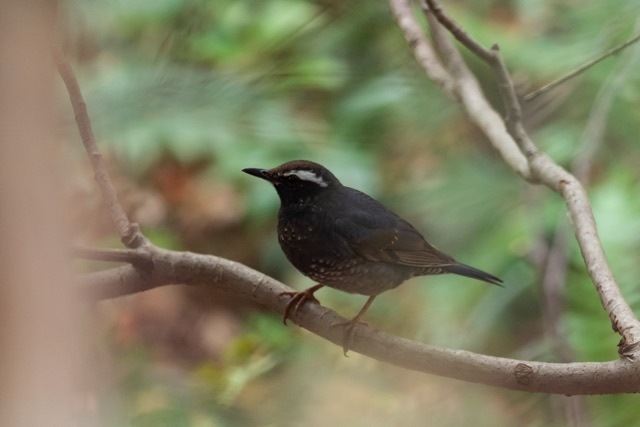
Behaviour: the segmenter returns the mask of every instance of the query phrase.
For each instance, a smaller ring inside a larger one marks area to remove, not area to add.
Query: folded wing
[[[363,212],[347,216],[336,220],[336,229],[356,254],[367,260],[393,263],[415,267],[443,267],[457,264],[455,260],[429,244],[418,231],[413,228],[409,223],[396,216],[382,224],[375,215]]]

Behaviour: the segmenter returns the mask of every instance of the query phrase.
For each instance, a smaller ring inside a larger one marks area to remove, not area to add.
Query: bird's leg
[[[283,321],[284,325],[287,325],[287,320],[293,312],[294,316],[301,306],[307,301],[311,301],[319,304],[318,298],[315,298],[314,293],[321,288],[325,286],[321,284],[317,284],[301,292],[291,291],[283,292],[278,295],[278,297],[288,296],[292,297],[285,309],[283,317]]]
[[[371,295],[368,299],[363,307],[353,319],[347,322],[333,323],[332,327],[340,326],[344,326],[345,330],[343,340],[343,353],[346,358],[348,350],[353,338],[354,329],[357,324],[367,324],[360,320],[368,309],[377,295]]]

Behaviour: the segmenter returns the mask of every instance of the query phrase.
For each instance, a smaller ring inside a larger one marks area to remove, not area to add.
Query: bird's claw
[[[353,340],[353,336],[355,328],[358,325],[369,326],[366,322],[359,320],[357,317],[349,321],[332,323],[331,328],[338,327],[344,327],[343,344],[342,342],[343,353],[345,357],[348,357],[348,351]]]
[[[313,287],[301,292],[289,291],[280,293],[277,297],[291,297],[291,300],[288,302],[284,312],[283,319],[284,325],[287,325],[287,321],[291,316],[291,314],[296,315],[299,309],[306,301],[310,301],[319,304],[319,300],[312,294],[320,287]]]

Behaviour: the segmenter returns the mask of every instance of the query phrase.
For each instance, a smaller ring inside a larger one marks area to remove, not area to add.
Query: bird
[[[307,301],[320,304],[314,293],[325,286],[346,292],[368,296],[366,303],[352,320],[334,326],[344,325],[343,351],[346,356],[352,341],[354,329],[379,294],[397,287],[411,277],[451,273],[502,286],[502,280],[488,273],[457,261],[431,244],[408,222],[373,198],[358,190],[345,186],[324,166],[308,160],[292,160],[271,169],[245,168],[243,172],[270,182],[274,187],[280,199],[277,229],[278,241],[283,252],[294,267],[317,284],[301,292],[284,292],[279,295],[290,297],[283,316],[284,325]]]

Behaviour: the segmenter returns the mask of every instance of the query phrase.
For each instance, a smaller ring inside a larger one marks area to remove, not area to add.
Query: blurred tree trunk
[[[0,17],[0,332],[0,425],[16,427],[27,426],[68,426],[77,425],[75,396],[73,390],[79,385],[77,373],[81,358],[77,340],[77,302],[73,298],[72,276],[65,247],[69,244],[65,239],[59,181],[56,177],[53,104],[54,70],[50,55],[55,14],[55,2],[12,0],[2,2]]]

